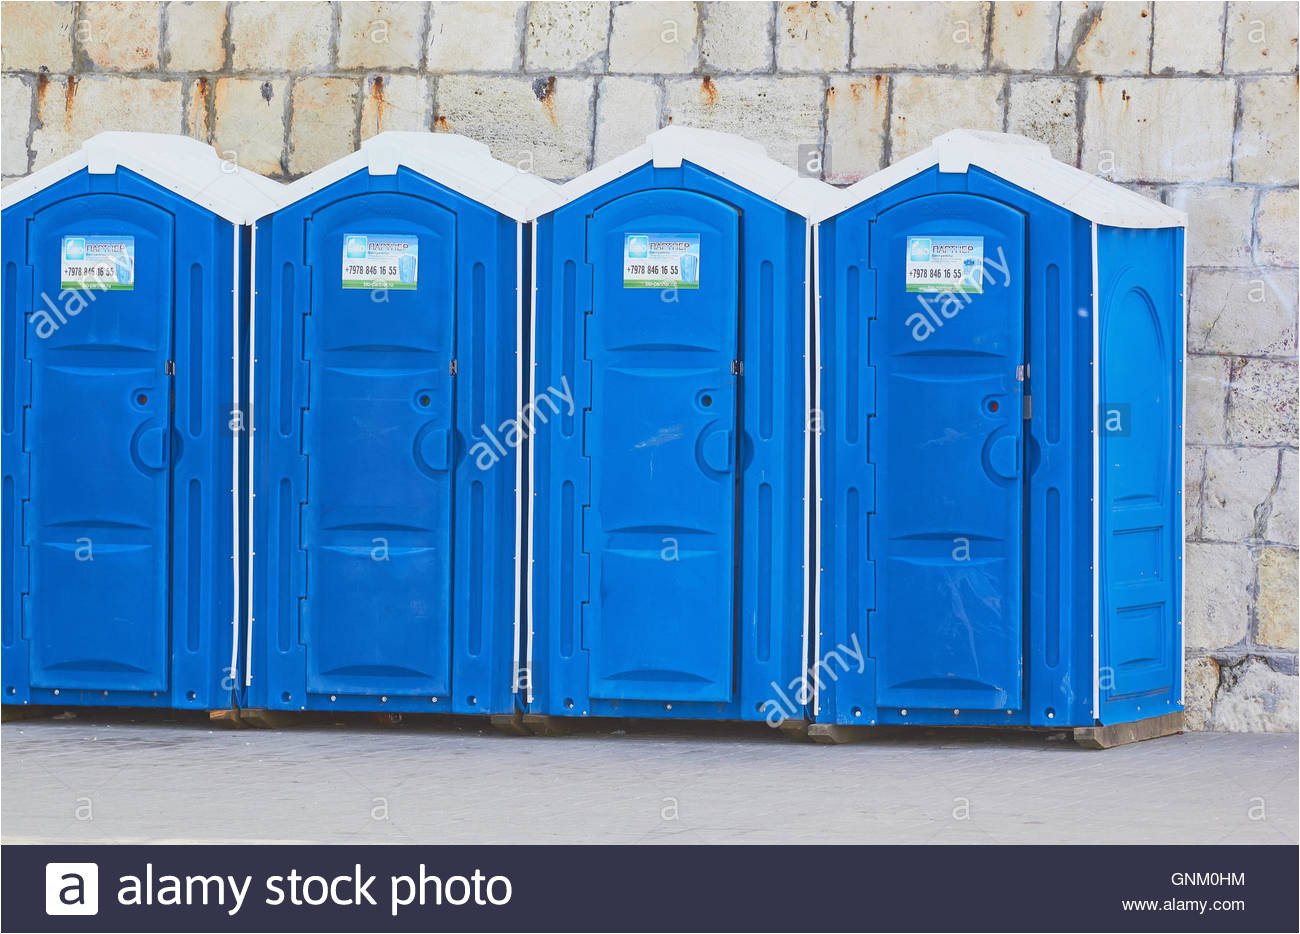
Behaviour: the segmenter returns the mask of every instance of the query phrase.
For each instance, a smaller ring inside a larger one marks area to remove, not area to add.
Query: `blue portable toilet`
[[[514,714],[519,662],[517,565],[521,485],[518,422],[529,247],[526,207],[555,186],[490,157],[487,146],[450,134],[389,132],[365,141],[358,151],[288,186],[281,206],[255,225],[253,439],[253,556],[244,706],[272,710],[355,710]]]
[[[930,147],[845,190],[842,201],[818,226],[818,318],[821,377],[819,589],[813,680],[817,724],[1008,724],[1080,728],[1076,738],[1096,744],[1175,731],[1182,720],[1182,484],[1184,214],[1053,159],[1047,147],[1019,136],[959,130],[938,137]],[[814,724],[813,733],[833,738],[836,730]]]
[[[187,708],[229,708],[233,697],[243,574],[242,402],[246,375],[239,364],[247,312],[248,223],[277,199],[278,184],[240,169],[197,140],[160,134],[111,132],[92,137],[80,150],[3,189],[3,520],[4,524],[3,703],[10,704],[110,705]]]
[[[529,718],[621,716],[766,720],[774,725],[805,719],[804,679],[808,629],[808,527],[810,356],[810,216],[835,190],[768,159],[761,146],[731,135],[671,126],[650,135],[644,145],[563,186],[556,203],[538,212],[532,403],[550,421],[537,427],[531,454]]]

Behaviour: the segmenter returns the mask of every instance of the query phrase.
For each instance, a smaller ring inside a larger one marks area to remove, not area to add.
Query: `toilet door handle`
[[[1020,475],[1020,440],[1017,434],[1004,434],[994,440],[988,449],[988,460],[991,471],[1004,479],[1014,479]]]
[[[445,428],[436,428],[424,432],[418,443],[419,458],[431,469],[437,471],[446,471],[450,465],[450,431]]]
[[[149,423],[145,423],[136,432],[132,440],[132,456],[143,469],[158,470],[168,466],[170,433],[166,426],[144,427]]]
[[[727,427],[714,423],[707,428],[701,438],[699,448],[699,458],[704,467],[716,473],[727,473],[732,471],[734,442],[733,432]]]

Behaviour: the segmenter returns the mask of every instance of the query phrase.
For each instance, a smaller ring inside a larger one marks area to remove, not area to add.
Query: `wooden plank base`
[[[808,726],[807,733],[808,738],[815,743],[833,745],[843,744],[862,740],[866,738],[867,732],[866,728],[837,724],[814,723]]]
[[[522,724],[529,732],[536,736],[553,737],[569,735],[572,731],[572,725],[563,718],[540,714],[523,714],[522,719]]]
[[[1184,731],[1185,717],[1182,711],[1132,722],[1090,727],[1076,727],[1073,731],[1074,742],[1085,748],[1103,749],[1180,733]]]
[[[6,722],[26,720],[51,718],[62,711],[61,707],[42,705],[17,704],[11,705],[7,704],[0,707],[0,722]]]
[[[328,713],[313,711],[286,711],[255,708],[247,708],[239,711],[239,716],[242,723],[250,727],[262,729],[278,729],[316,725],[328,720]]]
[[[778,728],[787,739],[796,742],[811,742],[808,732],[810,725],[807,720],[797,719],[788,719],[781,722]]]
[[[532,735],[531,731],[525,726],[522,715],[518,713],[498,714],[491,715],[490,720],[493,727],[504,734],[524,736]]]
[[[240,729],[246,726],[241,718],[239,710],[235,709],[209,710],[209,721],[211,725],[234,729]]]

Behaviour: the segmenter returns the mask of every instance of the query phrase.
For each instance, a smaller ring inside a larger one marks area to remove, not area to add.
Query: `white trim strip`
[[[511,694],[516,695],[520,691],[521,605],[523,502],[523,460],[516,445],[515,452],[515,517],[514,578],[514,617]],[[522,346],[524,318],[524,294],[523,222],[516,222],[516,320],[515,347],[516,369],[515,396],[516,418],[521,413],[524,376]]]
[[[1094,721],[1099,715],[1099,689],[1100,667],[1099,663],[1100,609],[1100,480],[1100,448],[1101,440],[1099,419],[1100,405],[1099,391],[1101,362],[1099,354],[1100,341],[1098,243],[1097,225],[1094,221],[1091,225],[1092,348],[1092,525],[1092,709]]]
[[[821,576],[821,455],[822,415],[820,403],[821,366],[820,361],[821,319],[821,304],[819,275],[820,233],[818,225],[811,225],[812,251],[809,260],[809,290],[812,309],[813,329],[811,337],[807,338],[810,347],[809,408],[804,433],[816,457],[809,457],[811,464],[809,468],[811,488],[810,503],[805,516],[805,539],[809,537],[807,526],[813,514],[817,518],[811,521],[816,534],[812,536],[811,547],[812,574],[811,581],[812,625],[814,636],[814,655],[811,660],[807,656],[808,624],[806,609],[805,619],[804,647],[806,678],[817,673],[820,660],[820,640],[822,624],[820,592]],[[813,718],[820,714],[820,694],[818,681],[812,676]],[[811,663],[811,672],[806,671]]]
[[[536,494],[534,484],[536,435],[530,438],[528,459],[527,510],[528,526],[526,568],[529,584],[526,594],[527,621],[526,666],[526,703],[532,704],[534,700],[533,688],[535,680],[533,647],[534,643],[534,542],[535,538],[534,505]],[[536,397],[536,309],[538,282],[537,248],[538,240],[537,222],[532,220],[531,257],[532,280],[530,284],[530,310],[529,321],[530,341],[528,382],[530,400]]]
[[[1179,427],[1180,455],[1180,471],[1179,480],[1181,513],[1179,528],[1175,530],[1178,551],[1176,560],[1179,567],[1180,587],[1177,627],[1179,646],[1179,688],[1177,704],[1183,704],[1185,696],[1185,628],[1186,564],[1185,560],[1186,498],[1186,467],[1187,383],[1186,371],[1187,349],[1186,305],[1187,285],[1187,231],[1184,227],[1182,249],[1182,274],[1176,323],[1182,332],[1181,355],[1179,365],[1181,380],[1181,413]]]
[[[256,374],[256,309],[257,299],[256,276],[256,248],[257,226],[255,222],[252,226],[250,249],[250,315],[249,324],[250,344],[248,352],[249,386],[245,429],[248,441],[247,459],[249,479],[247,501],[248,516],[247,559],[248,575],[246,601],[245,687],[251,686],[252,679],[254,604],[253,600],[255,556],[254,545],[254,519],[255,481],[254,462],[255,436],[254,409]]]
[[[239,445],[244,425],[239,424],[239,430],[231,430],[232,476],[231,481],[232,529],[232,594],[231,611],[232,641],[229,677],[232,688],[237,683],[239,638],[238,626],[241,603],[240,574],[241,567]],[[241,398],[240,384],[241,368],[239,351],[241,290],[240,269],[240,241],[243,228],[236,223],[233,228],[232,349],[231,357],[232,373],[232,414],[241,418],[240,404]]]

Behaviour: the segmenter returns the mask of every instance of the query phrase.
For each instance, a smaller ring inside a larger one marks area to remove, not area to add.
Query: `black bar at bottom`
[[[6,931],[572,931],[1296,931],[1300,926],[1297,904],[1300,852],[1293,846],[572,847],[304,846],[40,846],[5,846],[0,853],[0,925]],[[89,909],[89,876],[97,876],[97,914],[47,914]]]

